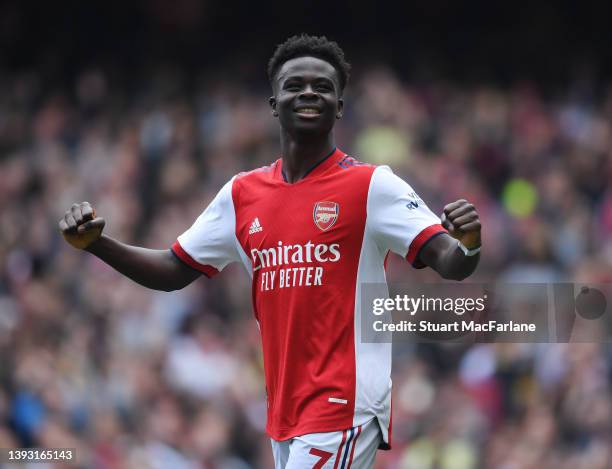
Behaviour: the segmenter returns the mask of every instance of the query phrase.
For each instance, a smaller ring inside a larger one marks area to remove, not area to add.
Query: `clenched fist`
[[[474,206],[463,198],[445,206],[442,217],[442,225],[448,230],[450,235],[461,242],[467,249],[474,249],[480,247],[481,243],[481,225],[479,217]]]
[[[66,241],[76,248],[81,249],[85,249],[100,238],[103,229],[105,225],[105,220],[100,217],[96,217],[94,208],[87,202],[83,202],[79,204],[73,204],[69,210],[67,210],[64,216],[59,222],[59,228]]]

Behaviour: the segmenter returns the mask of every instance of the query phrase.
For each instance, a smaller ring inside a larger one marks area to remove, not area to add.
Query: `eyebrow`
[[[292,80],[298,81],[302,81],[304,80],[303,76],[295,75],[291,75],[293,76],[288,76],[287,78],[279,77],[281,82],[285,83],[288,82]],[[313,80],[315,82],[319,82],[323,81],[328,82],[334,84],[334,80],[330,78],[326,77],[318,77]]]

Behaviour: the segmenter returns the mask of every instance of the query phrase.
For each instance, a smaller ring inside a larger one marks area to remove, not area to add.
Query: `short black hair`
[[[335,41],[330,41],[324,36],[313,36],[305,34],[301,34],[292,36],[283,43],[278,45],[268,64],[268,77],[273,86],[276,75],[283,64],[292,59],[306,56],[315,57],[328,62],[336,69],[340,82],[341,91],[343,91],[349,79],[351,66],[345,59],[344,52]]]

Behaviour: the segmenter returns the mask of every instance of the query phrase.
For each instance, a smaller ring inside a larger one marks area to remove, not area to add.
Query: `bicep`
[[[440,224],[440,220],[427,206],[410,185],[395,175],[387,167],[380,167],[375,170],[372,179],[368,201],[368,219],[369,227],[382,253],[390,250],[405,258],[416,267],[420,267],[417,256],[423,246],[446,231]]]
[[[221,190],[213,200],[196,220],[191,227],[179,236],[171,248],[173,253],[188,267],[196,270],[210,277],[215,275],[230,263],[240,261],[236,231],[235,210],[232,195],[232,179]]]

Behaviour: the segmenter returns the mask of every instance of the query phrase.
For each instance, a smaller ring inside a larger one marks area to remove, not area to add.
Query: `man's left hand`
[[[467,249],[474,249],[481,246],[481,225],[479,217],[474,205],[463,198],[445,206],[442,217],[442,225],[448,230],[450,235],[459,240]]]

